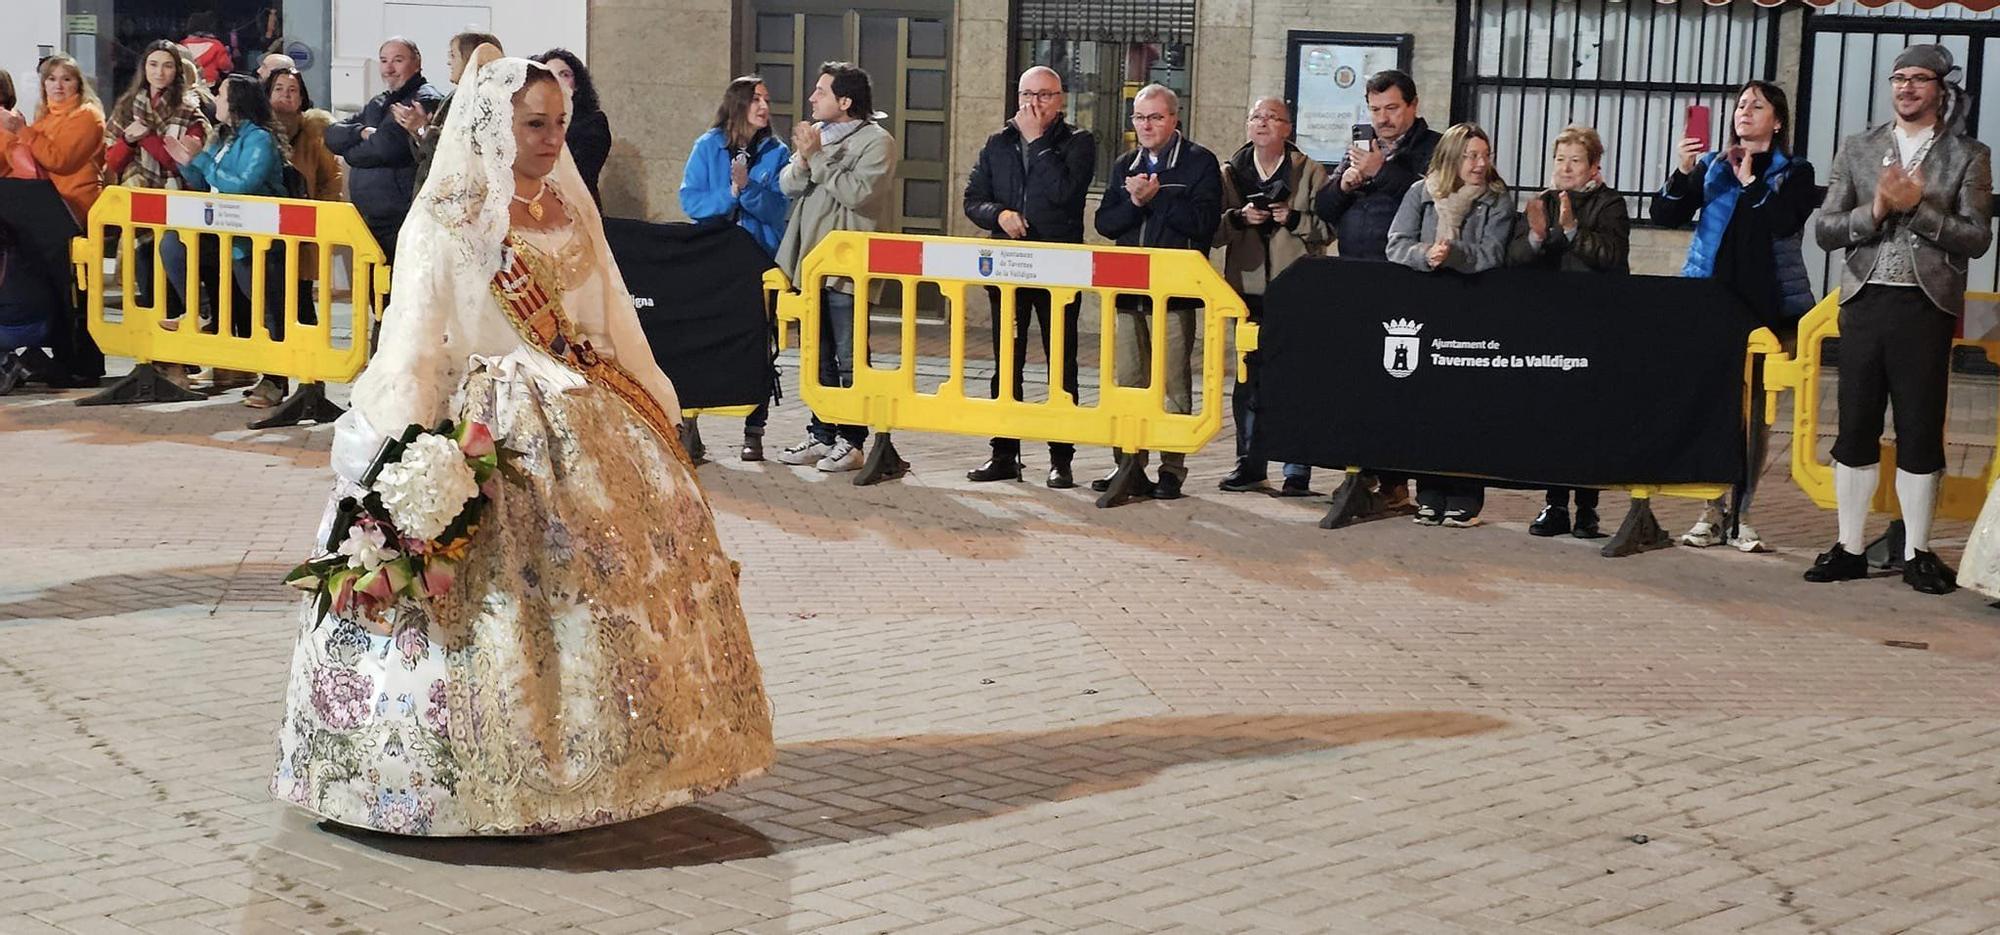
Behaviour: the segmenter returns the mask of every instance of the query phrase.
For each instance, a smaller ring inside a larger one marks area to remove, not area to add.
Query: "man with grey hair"
[[[1220,218],[1222,194],[1218,160],[1211,152],[1183,136],[1179,128],[1179,96],[1161,84],[1149,84],[1137,93],[1130,118],[1139,147],[1115,160],[1095,221],[1098,233],[1120,245],[1193,250],[1205,254],[1214,240]],[[1191,299],[1168,299],[1163,328],[1156,334],[1151,300],[1145,296],[1119,295],[1114,340],[1117,383],[1122,386],[1149,386],[1153,342],[1166,341],[1163,379],[1169,412],[1191,413],[1192,352],[1200,303]],[[1143,475],[1149,454],[1141,450],[1130,457],[1130,485],[1116,490],[1119,471],[1091,483],[1092,489],[1106,494],[1098,505],[1113,506],[1127,495],[1178,500],[1186,477],[1183,454],[1163,452],[1157,485]],[[1128,467],[1128,457],[1116,454],[1120,471]]]
[[[1825,251],[1847,250],[1840,283],[1839,433],[1833,447],[1839,538],[1804,574],[1807,581],[1825,583],[1866,577],[1865,522],[1877,484],[1885,406],[1893,408],[1897,441],[1895,488],[1906,528],[1902,558],[1904,582],[1921,593],[1944,594],[1956,588],[1955,573],[1928,548],[1932,515],[1946,461],[1943,440],[1953,339],[1964,310],[1968,260],[1984,255],[1992,243],[1990,148],[1962,132],[1964,90],[1950,80],[1958,73],[1949,50],[1940,44],[1912,45],[1896,58],[1889,81],[1895,119],[1844,140],[1833,160],[1827,193],[1816,223],[1817,241]]]
[[[1093,179],[1097,149],[1093,134],[1066,123],[1062,79],[1053,69],[1039,65],[1026,70],[1017,83],[1018,110],[1004,128],[987,139],[963,192],[966,216],[996,238],[1045,242],[1082,243],[1084,232],[1083,216],[1088,189]],[[1012,329],[1012,399],[1022,399],[1029,323],[1038,321],[1044,358],[1050,361],[1050,385],[1061,385],[1075,401],[1078,392],[1077,371],[1078,316],[1081,311],[1081,292],[1062,310],[1063,360],[1050,359],[1052,296],[1048,289],[1016,287]],[[1019,438],[992,438],[990,459],[966,475],[974,482],[1022,479]],[[1047,487],[1058,489],[1073,488],[1073,444],[1051,442]],[[999,358],[1002,335],[1001,289],[989,286],[996,371],[991,382],[993,397],[1000,398]]]
[[[421,72],[421,56],[412,40],[398,36],[384,41],[379,48],[379,71],[386,89],[368,102],[358,114],[327,127],[325,138],[328,148],[347,162],[350,198],[387,256],[393,262],[397,234],[416,194],[416,161],[408,133],[393,118],[397,105],[421,107],[426,113],[435,112],[443,96],[425,80]]]

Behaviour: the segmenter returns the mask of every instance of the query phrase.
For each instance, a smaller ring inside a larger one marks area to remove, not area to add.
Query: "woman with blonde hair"
[[[1472,123],[1458,123],[1445,131],[1435,149],[1426,175],[1409,189],[1389,230],[1387,258],[1423,272],[1447,269],[1463,273],[1476,273],[1504,266],[1518,215],[1512,196],[1495,169],[1491,139],[1483,129]],[[1421,525],[1463,527],[1479,526],[1484,497],[1484,485],[1461,478],[1435,476],[1418,478],[1418,511],[1414,521]]]
[[[15,110],[0,111],[0,131],[16,134],[18,147],[25,147],[38,172],[51,180],[81,227],[102,189],[102,176],[105,163],[105,116],[100,99],[73,57],[60,53],[45,59],[38,69],[41,94],[33,123],[26,122]]]

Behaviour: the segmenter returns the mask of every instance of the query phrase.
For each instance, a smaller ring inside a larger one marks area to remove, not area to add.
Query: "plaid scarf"
[[[139,93],[126,106],[118,108],[111,121],[110,132],[122,137],[126,127],[135,120],[145,123],[151,134],[166,138],[185,137],[195,130],[205,137],[210,129],[198,103],[198,99],[191,91],[177,107],[169,109],[155,103],[151,93]],[[116,181],[123,185],[142,188],[181,188],[177,165],[163,165],[140,144],[131,144],[132,156]]]

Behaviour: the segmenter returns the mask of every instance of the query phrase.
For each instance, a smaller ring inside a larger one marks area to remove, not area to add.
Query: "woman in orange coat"
[[[17,112],[0,110],[0,130],[18,134],[17,146],[26,146],[33,160],[54,184],[81,226],[100,192],[106,156],[105,117],[100,100],[72,57],[59,53],[44,61],[38,70],[41,83],[41,100],[33,124],[26,124]]]

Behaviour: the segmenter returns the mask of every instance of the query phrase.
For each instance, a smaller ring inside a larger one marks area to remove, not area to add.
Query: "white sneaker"
[[[859,470],[863,466],[864,456],[860,449],[844,439],[839,439],[817,464],[818,470],[829,473],[846,472]]]
[[[1724,537],[1719,523],[1703,520],[1697,522],[1689,531],[1681,536],[1679,540],[1681,545],[1697,548],[1706,548],[1723,544]]]
[[[828,450],[828,445],[808,437],[806,440],[797,445],[782,449],[776,459],[781,463],[791,465],[802,465],[815,464],[822,460]]]
[[[1739,524],[1737,535],[1729,540],[1729,544],[1740,551],[1748,554],[1767,553],[1773,550],[1765,543],[1751,525],[1746,522]]]

